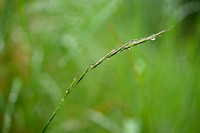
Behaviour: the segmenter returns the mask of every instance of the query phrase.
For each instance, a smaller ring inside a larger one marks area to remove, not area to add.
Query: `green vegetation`
[[[174,24],[177,26],[155,41],[148,41],[145,45],[141,45],[130,50],[116,55],[115,57],[104,63],[86,76],[73,91],[65,101],[51,124],[48,128],[48,132],[89,133],[144,133],[148,132],[155,133],[165,132],[196,133],[200,132],[199,124],[200,120],[199,114],[200,110],[200,70],[199,72],[200,60],[199,52],[200,48],[200,25],[199,2],[177,1],[166,0],[164,1],[155,0],[151,1],[137,0],[117,0],[109,1],[105,0],[99,1],[95,0],[91,1],[79,0],[68,1],[62,0],[57,1],[49,0],[40,1],[36,0],[23,1],[3,0],[0,3],[0,132],[41,132],[49,118],[59,102],[67,88],[71,83],[78,72],[82,72],[93,61],[95,62],[112,49],[132,39],[141,38],[161,30]]]
[[[86,75],[88,73],[100,65],[100,64],[109,59],[113,56],[117,54],[126,50],[128,50],[132,48],[132,47],[140,44],[145,42],[149,40],[151,40],[153,41],[163,33],[171,29],[173,27],[171,27],[158,33],[152,35],[148,37],[143,38],[139,40],[132,40],[112,50],[107,54],[99,60],[90,64],[83,73],[79,76],[75,77],[73,82],[71,84],[66,90],[65,94],[61,100],[59,104],[56,108],[46,125],[43,131],[44,132],[45,132],[51,122],[57,113],[58,110],[61,106],[63,102],[64,104],[64,101],[68,95],[69,95],[73,88],[77,87],[76,86]]]

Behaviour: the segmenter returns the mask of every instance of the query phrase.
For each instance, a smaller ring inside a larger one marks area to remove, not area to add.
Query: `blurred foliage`
[[[200,73],[199,69],[200,63],[200,2],[190,0],[153,0],[149,1],[141,0],[94,0],[90,1],[86,0],[61,0],[57,1],[53,0],[20,0],[0,0],[0,131],[5,133],[10,132],[20,133],[24,132],[29,133],[41,132],[53,111],[61,99],[66,89],[70,84],[78,73],[83,71],[92,61],[97,60],[102,57],[113,48],[130,40],[143,37],[162,30],[170,26],[175,24],[174,28],[156,40],[133,48],[129,51],[117,55],[90,73],[73,91],[49,127],[47,132],[92,133],[122,133],[145,133],[149,132],[154,133],[196,133],[200,132],[200,96]]]

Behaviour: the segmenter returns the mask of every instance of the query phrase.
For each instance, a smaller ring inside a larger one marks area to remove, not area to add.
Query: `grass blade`
[[[63,97],[50,118],[45,127],[43,130],[43,133],[44,133],[53,119],[56,115],[58,110],[59,109],[66,98],[70,93],[75,86],[86,76],[86,74],[93,70],[93,69],[97,67],[102,63],[113,56],[128,49],[132,48],[132,47],[140,44],[145,42],[149,40],[156,40],[154,39],[160,36],[160,35],[169,30],[174,26],[172,26],[164,30],[152,35],[135,41],[131,40],[123,45],[120,46],[112,50],[107,54],[99,60],[93,63],[91,63],[81,75],[76,77],[71,84],[67,89],[64,96]]]

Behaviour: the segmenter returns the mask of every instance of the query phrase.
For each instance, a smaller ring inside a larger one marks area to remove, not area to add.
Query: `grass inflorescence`
[[[168,28],[155,34],[151,35],[147,37],[142,38],[138,40],[131,40],[124,44],[112,50],[99,60],[95,62],[92,62],[81,75],[79,75],[76,77],[74,79],[70,86],[69,86],[65,92],[65,94],[56,108],[46,125],[44,129],[43,128],[43,133],[44,133],[53,119],[56,115],[58,110],[61,106],[63,102],[64,102],[66,98],[70,93],[78,84],[87,74],[88,73],[97,67],[102,63],[110,58],[115,55],[119,53],[127,50],[133,47],[134,46],[138,45],[145,42],[149,40],[155,40],[155,38],[159,37],[161,34],[171,29],[174,26],[172,26]]]

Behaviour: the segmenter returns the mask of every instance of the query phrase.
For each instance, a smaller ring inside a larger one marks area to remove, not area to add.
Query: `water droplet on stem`
[[[155,37],[154,37],[150,40],[154,41],[155,39]]]

